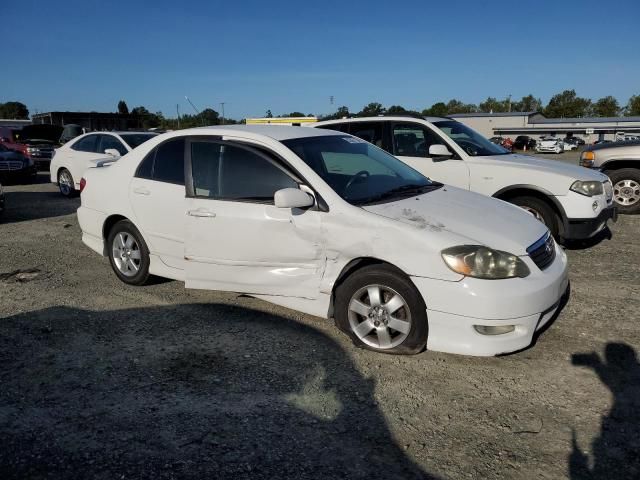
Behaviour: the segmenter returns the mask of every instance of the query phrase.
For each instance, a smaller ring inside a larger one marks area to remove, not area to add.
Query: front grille
[[[10,171],[21,170],[23,167],[23,162],[21,161],[0,161],[0,171]]]
[[[553,263],[556,254],[555,251],[555,243],[553,238],[548,231],[543,237],[527,248],[527,252],[535,264],[542,270],[543,270]]]

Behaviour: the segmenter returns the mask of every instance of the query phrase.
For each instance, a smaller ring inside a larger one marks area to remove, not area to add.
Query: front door
[[[317,296],[325,259],[321,228],[322,212],[313,209],[285,209],[274,207],[273,194],[281,188],[298,188],[300,180],[282,164],[270,156],[248,147],[218,140],[192,138],[187,145],[187,173],[190,177],[187,182],[185,253],[187,287],[258,294],[313,298]]]
[[[434,144],[441,144],[448,147],[447,142],[434,132],[424,126],[408,123],[395,123],[392,128],[393,154],[401,160],[428,177],[436,181],[469,190],[469,169],[464,161],[454,156],[448,159],[433,159],[428,156],[429,147]]]

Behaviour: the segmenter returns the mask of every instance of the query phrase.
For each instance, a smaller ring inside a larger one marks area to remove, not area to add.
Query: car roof
[[[352,117],[340,119],[329,120],[317,122],[321,124],[328,124],[349,122],[368,121],[394,121],[405,122],[413,120],[423,120],[428,122],[447,121],[457,121],[453,118],[436,116],[426,116],[396,115],[379,115],[381,116],[363,117]],[[315,124],[311,124],[312,127]]]
[[[269,125],[226,125],[222,126],[214,126],[194,128],[172,132],[172,133],[189,134],[201,134],[205,131],[211,134],[218,135],[231,135],[238,134],[239,132],[265,136],[278,141],[307,137],[336,136],[335,132],[328,130],[306,128],[299,126]]]

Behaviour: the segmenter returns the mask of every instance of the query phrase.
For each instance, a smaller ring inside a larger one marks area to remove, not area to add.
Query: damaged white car
[[[360,346],[388,353],[415,353],[425,349],[473,355],[496,355],[528,347],[537,331],[555,314],[568,287],[567,258],[543,225],[526,212],[506,202],[436,183],[382,150],[358,138],[328,130],[275,126],[228,126],[184,130],[157,136],[125,156],[124,161],[89,169],[82,181],[81,207],[77,210],[84,243],[109,259],[116,275],[127,284],[142,285],[153,275],[184,281],[188,288],[240,292],[313,315],[331,319]]]

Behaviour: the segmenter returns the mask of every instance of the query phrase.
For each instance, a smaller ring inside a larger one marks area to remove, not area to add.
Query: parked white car
[[[186,287],[239,292],[320,317],[331,318],[360,346],[383,352],[414,353],[426,347],[434,350],[474,355],[493,355],[519,350],[531,344],[534,333],[552,318],[568,286],[566,254],[554,241],[546,227],[524,211],[504,202],[431,181],[384,151],[356,137],[327,130],[279,126],[228,126],[191,129],[167,133],[145,143],[118,162],[86,170],[78,215],[84,244],[108,258],[116,275],[126,284],[145,284],[150,274],[185,281]]]
[[[538,141],[535,148],[536,152],[541,153],[554,153],[558,154],[563,152],[565,149],[565,143],[561,139],[554,137],[541,137]]]
[[[311,125],[316,128],[333,129],[360,137],[377,145],[434,180],[501,199],[524,208],[547,226],[558,241],[583,239],[592,237],[605,228],[608,219],[615,217],[611,183],[606,175],[556,161],[516,154],[490,142],[477,132],[461,123],[448,118],[434,117],[422,118],[392,116],[388,117],[355,118],[321,122]]]
[[[80,180],[85,170],[100,161],[109,160],[116,160],[141,144],[157,135],[156,133],[127,131],[125,132],[93,132],[76,137],[56,150],[52,159],[50,167],[51,182],[58,185],[61,194],[68,197],[76,195],[80,188]]]

